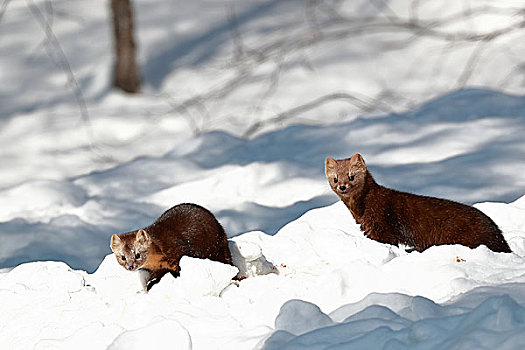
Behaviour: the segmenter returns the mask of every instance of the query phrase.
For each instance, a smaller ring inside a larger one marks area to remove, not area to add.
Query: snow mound
[[[132,272],[125,269],[120,265],[118,264],[117,260],[113,254],[109,254],[104,259],[96,271],[88,276],[89,284],[94,288],[96,293],[109,300],[133,297],[138,292],[143,290],[141,272]]]
[[[384,294],[365,299],[368,306],[357,312],[354,305],[345,306],[333,313],[340,317],[346,313],[346,318],[339,322],[330,322],[330,317],[308,303],[294,301],[296,317],[286,321],[293,327],[295,322],[306,317],[310,320],[321,320],[325,323],[307,332],[289,332],[277,331],[266,341],[263,348],[267,350],[280,349],[347,349],[352,348],[395,349],[463,348],[474,349],[516,349],[525,347],[525,308],[507,295],[490,297],[475,307],[466,307],[461,301],[441,306],[428,299],[397,294]],[[276,323],[287,313],[290,307],[287,302],[282,308]]]
[[[254,277],[258,275],[263,275],[271,273],[278,273],[278,269],[270,262],[266,260],[266,258],[263,254],[260,246],[257,244],[235,239],[229,240],[229,248],[231,252],[233,264],[239,269],[238,277],[241,278]]]
[[[182,350],[192,350],[191,338],[188,332],[179,322],[173,320],[165,319],[153,323],[140,329],[127,331],[120,334],[108,348],[108,350],[148,349],[163,348],[171,344],[174,348]]]
[[[64,294],[76,292],[84,288],[85,284],[84,273],[72,270],[69,266],[61,262],[35,262],[20,265],[12,269],[1,281],[3,287],[7,289],[16,290],[24,290],[37,293],[44,293],[53,292],[59,290]]]
[[[297,335],[305,333],[318,328],[325,327],[333,323],[331,318],[323,313],[317,305],[299,300],[291,300],[283,304],[275,322],[275,328],[279,330],[288,332]]]
[[[272,236],[256,230],[229,239],[236,267],[205,259],[182,257],[180,278],[168,274],[146,294],[143,290],[140,272],[129,272],[119,265],[113,254],[107,255],[94,273],[74,270],[64,263],[52,262],[27,263],[0,273],[0,294],[3,310],[0,316],[0,342],[10,348],[68,348],[93,338],[93,348],[138,348],[141,341],[152,338],[164,346],[179,344],[181,349],[268,349],[385,348],[473,347],[483,349],[501,345],[510,348],[521,347],[525,332],[525,276],[523,272],[525,257],[519,253],[495,253],[483,246],[473,249],[457,245],[431,247],[425,251],[408,253],[402,248],[379,243],[365,237],[342,202],[330,206],[311,210]],[[502,224],[504,235],[525,236],[517,231],[525,221],[524,208],[511,204],[485,203],[479,208],[496,217],[514,217],[510,234]],[[231,282],[239,272],[249,278]]]
[[[180,259],[180,277],[175,278],[170,274],[166,274],[157,285],[153,286],[149,293],[161,293],[167,295],[174,294],[189,300],[198,299],[205,297],[218,297],[224,289],[232,283],[232,278],[237,275],[238,271],[236,267],[207,259],[200,259],[184,256]]]
[[[231,280],[239,272],[236,267],[207,259],[200,259],[184,256],[180,261],[181,272],[179,277],[175,278],[170,274],[166,274],[159,283],[153,286],[149,293],[162,296],[171,296],[176,295],[183,298],[201,298],[207,296],[219,296],[222,290],[231,284]],[[131,272],[119,265],[113,254],[108,254],[96,272],[88,277],[89,283],[96,289],[97,293],[103,295],[107,298],[111,298],[116,295],[120,297],[131,296],[144,291],[145,279],[148,273],[140,270]]]

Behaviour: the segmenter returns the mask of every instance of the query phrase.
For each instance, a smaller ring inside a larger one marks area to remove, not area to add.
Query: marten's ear
[[[136,234],[136,242],[141,245],[145,245],[149,244],[151,239],[149,235],[144,229],[140,229]]]
[[[327,157],[325,161],[325,172],[328,173],[334,170],[335,170],[337,162],[336,160],[330,157]]]
[[[122,244],[122,242],[120,238],[117,234],[113,234],[111,237],[110,243],[110,247],[114,253]]]
[[[364,169],[366,169],[366,164],[364,160],[360,154],[356,154],[352,156],[350,160],[350,165],[356,167]]]

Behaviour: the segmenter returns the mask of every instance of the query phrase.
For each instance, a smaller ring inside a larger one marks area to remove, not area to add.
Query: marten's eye
[[[354,179],[354,175],[349,175],[349,181],[353,181]]]
[[[140,258],[140,254],[138,253],[136,253],[135,256],[136,259],[139,259]]]
[[[338,181],[337,177],[336,176],[333,180],[334,183],[337,183]]]
[[[121,256],[122,261],[126,261],[126,260],[125,256]]]

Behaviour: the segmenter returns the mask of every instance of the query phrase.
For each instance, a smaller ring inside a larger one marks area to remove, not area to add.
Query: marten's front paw
[[[150,280],[148,280],[146,287],[146,294],[152,287],[152,286],[158,283],[159,283],[161,278],[154,278]]]

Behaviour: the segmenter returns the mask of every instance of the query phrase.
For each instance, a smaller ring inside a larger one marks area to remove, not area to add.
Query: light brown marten
[[[483,245],[496,252],[512,252],[497,225],[486,215],[474,207],[443,199],[412,194],[387,188],[377,184],[368,170],[364,161],[360,154],[355,154],[351,158],[339,160],[331,158],[326,159],[325,169],[326,175],[332,189],[346,205],[366,236],[380,242],[395,245],[403,244],[412,247],[418,251],[422,251],[434,245],[453,244],[460,244],[473,248]]]
[[[179,263],[182,256],[188,256],[198,258],[204,258],[232,265],[232,260],[225,231],[213,214],[203,207],[193,204],[181,204],[173,207],[165,212],[151,225],[143,229],[125,233],[112,235],[110,246],[121,266],[128,270],[133,271],[140,269],[145,270],[149,273],[145,287],[147,291],[163,277],[168,271],[178,278],[180,270]]]

